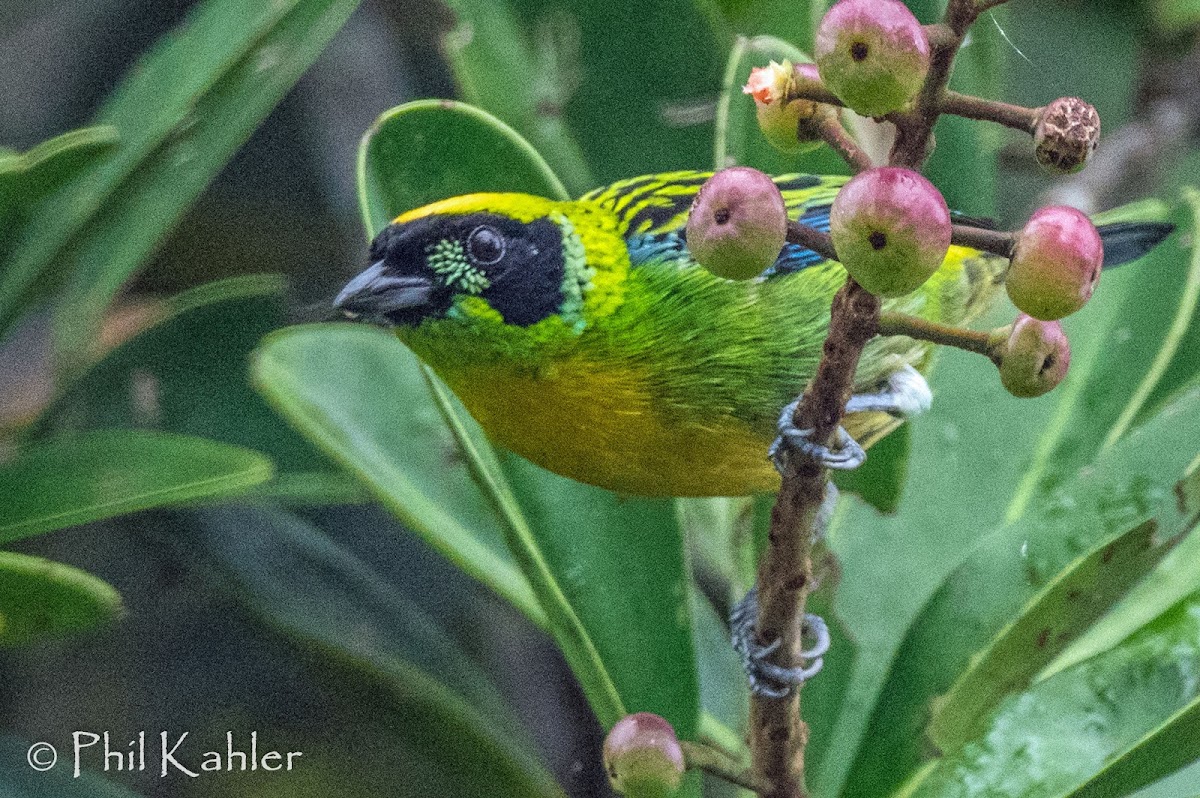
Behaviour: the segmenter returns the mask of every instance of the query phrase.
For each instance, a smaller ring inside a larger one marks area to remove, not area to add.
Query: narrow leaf
[[[122,611],[121,598],[114,588],[91,574],[60,563],[12,552],[0,551],[0,646],[16,646],[50,637],[70,634],[114,621]]]
[[[154,507],[236,495],[271,478],[273,467],[269,460],[254,451],[202,439],[178,435],[132,431],[102,431],[66,437],[30,448],[14,461],[0,468],[0,544],[55,530]]]
[[[235,507],[199,511],[198,540],[188,540],[233,583],[236,594],[259,616],[294,639],[319,649],[363,675],[378,692],[381,705],[395,707],[408,722],[398,724],[394,733],[429,760],[461,794],[561,798],[562,793],[539,760],[528,735],[487,674],[456,642],[455,635],[389,584],[383,576],[299,518],[280,511]],[[396,785],[402,794],[421,785]]]
[[[1200,756],[1200,735],[1193,733],[1200,718],[1200,681],[1194,677],[1200,665],[1200,599],[1193,596],[1114,650],[1058,674],[1005,701],[987,724],[987,732],[938,764],[911,793],[912,798],[938,798],[968,794],[994,794],[1038,798],[1121,795],[1152,782]]]

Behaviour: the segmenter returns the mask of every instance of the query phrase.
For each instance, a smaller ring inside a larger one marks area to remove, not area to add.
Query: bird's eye
[[[499,262],[505,254],[505,239],[498,231],[488,225],[482,225],[475,228],[470,234],[467,240],[467,252],[471,260],[478,265],[487,266]]]

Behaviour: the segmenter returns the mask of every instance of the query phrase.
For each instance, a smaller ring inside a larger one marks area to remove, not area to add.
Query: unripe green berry
[[[834,199],[830,213],[830,234],[840,261],[852,277],[871,293],[884,297],[900,296],[916,290],[937,271],[944,260],[951,242],[951,222],[948,207],[940,192],[926,179],[914,171],[896,167],[879,167],[861,173],[846,184]]]
[[[1021,313],[1012,326],[1007,338],[998,348],[1001,383],[1008,392],[1017,397],[1026,398],[1041,396],[1054,388],[1064,379],[1069,367],[1070,357],[1069,343],[1059,321],[1041,321]]]
[[[684,756],[674,730],[668,722],[658,715],[643,712],[629,715],[617,722],[607,736],[603,748],[603,761],[614,791],[632,798],[664,798],[675,792],[680,785],[685,768]]]
[[[1037,319],[1050,320],[1060,319],[1080,309],[1091,297],[1100,277],[1104,254],[1102,241],[1095,227],[1084,213],[1066,206],[1049,206],[1035,212],[1018,237],[1005,283],[1010,298],[1018,309]]]
[[[930,46],[924,29],[909,9],[900,0],[840,0],[824,16],[816,34],[815,59],[821,77],[830,90],[850,108],[861,115],[875,117],[908,108],[921,91],[930,67]]]
[[[760,129],[769,143],[780,151],[791,154],[799,154],[813,150],[821,145],[820,124],[836,115],[835,109],[825,104],[803,99],[788,100],[788,96],[795,87],[798,75],[819,81],[815,64],[801,64],[794,66],[786,60],[781,63],[773,61],[766,67],[755,67],[742,91],[753,96],[756,107],[756,116]]]
[[[1101,120],[1095,108],[1079,98],[1069,97],[1058,99],[1041,109],[1034,132],[1035,158],[1048,171],[1058,174],[1069,174],[1081,170],[1092,153],[1098,146],[1101,128]]]
[[[694,259],[714,275],[729,279],[749,279],[759,275],[775,262],[786,241],[787,211],[779,188],[768,175],[748,167],[731,167],[716,173],[705,182],[696,196],[689,214],[686,230],[688,248]]]

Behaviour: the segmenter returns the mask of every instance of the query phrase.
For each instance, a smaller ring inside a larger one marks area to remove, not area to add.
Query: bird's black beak
[[[388,274],[382,261],[372,265],[351,280],[342,290],[333,302],[334,308],[340,311],[348,318],[388,326],[402,323],[422,316],[431,303],[435,287],[431,279],[422,276]]]

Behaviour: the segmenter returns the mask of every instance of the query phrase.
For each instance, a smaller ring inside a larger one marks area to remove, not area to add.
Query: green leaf
[[[1115,646],[1192,593],[1200,582],[1200,534],[1190,534],[1169,553],[1156,570],[1130,591],[1112,610],[1065,650],[1038,678],[1045,678]],[[1175,487],[1179,508],[1200,507],[1200,456],[1191,466],[1189,475]]]
[[[365,228],[370,238],[401,213],[441,199],[462,194],[487,191],[522,192],[559,199],[568,199],[567,191],[544,160],[521,136],[502,122],[483,111],[466,104],[447,100],[427,100],[407,103],[382,114],[363,137],[358,156],[358,192]]]
[[[0,550],[0,646],[16,646],[53,636],[70,634],[114,621],[122,612],[121,599],[115,589],[96,577],[72,567],[40,558]]]
[[[1164,530],[1156,519],[1134,527],[1108,544],[1072,562],[1036,595],[970,664],[936,705],[929,733],[934,744],[943,752],[954,751],[973,736],[1001,698],[1022,688],[1073,639],[1093,623],[1161,560],[1200,517],[1200,504],[1178,507],[1181,517]]]
[[[420,607],[388,584],[384,577],[300,519],[284,512],[234,507],[199,511],[199,542],[204,555],[232,580],[240,598],[268,623],[297,640],[320,649],[355,670],[380,692],[381,703],[399,711],[403,720],[392,725],[396,733],[444,776],[447,795],[563,796],[540,761],[522,724],[483,669],[465,653],[451,630],[442,627]]]
[[[118,139],[116,129],[110,126],[97,126],[73,130],[43,142],[22,154],[0,154],[0,253],[6,252],[8,243],[15,235],[20,225],[24,224],[37,204],[88,172],[113,151]]]
[[[871,447],[867,462],[856,470],[834,472],[833,483],[844,493],[854,493],[882,513],[893,513],[898,510],[908,476],[912,452],[912,426],[905,424]]]
[[[985,538],[934,594],[907,635],[894,663],[865,737],[872,742],[860,752],[848,790],[881,792],[894,787],[919,764],[929,701],[947,689],[977,651],[1027,606],[1036,593],[1075,561],[1111,544],[1127,530],[1154,521],[1167,539],[1194,521],[1177,506],[1173,489],[1195,456],[1194,440],[1200,439],[1200,387],[1194,387],[1151,421],[1131,433],[1055,493],[1055,497],[1014,524],[1005,526]]]
[[[713,742],[728,746],[726,738],[730,737],[737,745],[736,752],[745,748],[744,740],[749,708],[749,695],[745,676],[739,658],[731,646],[728,629],[709,601],[693,586],[690,592],[690,616],[692,624],[701,708],[711,719],[708,725],[720,724],[721,738]]]
[[[317,325],[287,329],[268,337],[253,358],[251,371],[256,386],[269,402],[325,453],[357,475],[393,513],[459,567],[504,597],[540,626],[547,621],[527,580],[514,562],[491,506],[480,494],[458,452],[457,443],[431,398],[416,357],[391,334],[364,326]]]
[[[455,438],[477,484],[503,523],[510,552],[528,580],[540,606],[546,615],[549,629],[602,725],[609,728],[628,712],[592,638],[566,593],[558,575],[552,569],[502,470],[500,462],[488,441],[447,389],[427,367],[423,367],[432,395]]]
[[[579,36],[566,12],[542,17],[529,25],[506,0],[446,0],[456,19],[455,27],[442,40],[442,49],[453,71],[462,98],[511,125],[543,153],[575,195],[592,186],[592,175],[569,126],[563,121],[562,110],[570,99],[579,70]]]
[[[61,753],[56,767],[41,773],[25,764],[32,742],[5,735],[0,737],[0,778],[0,793],[7,798],[138,798],[137,794],[85,770],[78,778],[73,776],[72,766]],[[70,740],[54,741],[61,751],[70,752]]]
[[[154,507],[238,495],[272,477],[271,462],[256,452],[194,437],[133,431],[101,431],[66,437],[32,447],[0,470],[0,544],[51,531]]]
[[[689,582],[681,534],[671,500],[628,499],[551,473],[512,455],[503,460],[517,499],[527,518],[536,544],[591,641],[627,712],[649,711],[665,717],[683,739],[695,738],[700,701],[690,619]]]
[[[911,794],[915,798],[973,795],[1010,795],[1025,798],[1073,798],[1123,795],[1174,771],[1200,754],[1200,682],[1194,677],[1200,666],[1200,598],[1192,597],[1161,617],[1118,648],[1058,674],[1005,701],[988,723],[986,733],[937,765]]]
[[[356,6],[359,0],[207,0],[191,14],[184,26],[158,43],[117,89],[97,115],[97,122],[118,129],[120,148],[93,173],[91,179],[45,210],[35,234],[24,241],[0,281],[0,333],[13,321],[16,310],[43,277],[49,283],[65,275],[66,287],[57,321],[61,355],[78,356],[110,298],[151,253],[167,231],[313,61]]]
[[[337,478],[330,463],[272,410],[250,386],[246,366],[250,354],[265,335],[283,326],[287,314],[284,280],[278,275],[249,275],[208,283],[171,297],[161,304],[161,319],[90,367],[45,413],[39,430],[150,426],[174,433],[195,435],[260,451],[273,459],[291,501],[301,500],[306,481],[313,489],[314,499],[327,491]],[[274,484],[259,486],[257,496],[274,489]]]

